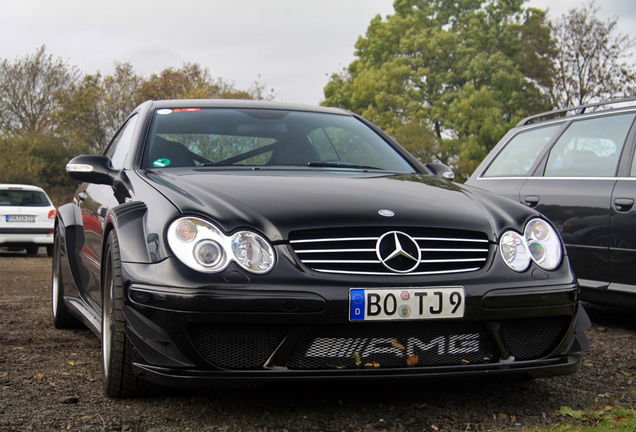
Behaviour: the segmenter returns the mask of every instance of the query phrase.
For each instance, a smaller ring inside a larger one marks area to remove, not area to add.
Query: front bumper
[[[575,373],[580,366],[574,352],[585,350],[588,344],[583,330],[589,326],[589,319],[578,301],[578,286],[573,282],[550,285],[543,281],[532,286],[512,287],[508,284],[494,284],[481,278],[454,280],[453,284],[462,285],[467,292],[465,317],[460,319],[368,323],[350,323],[348,317],[350,288],[369,286],[370,281],[358,281],[358,286],[333,280],[306,278],[291,284],[286,281],[265,285],[226,276],[223,284],[205,286],[197,282],[181,283],[178,288],[159,284],[179,276],[162,268],[173,268],[169,262],[152,268],[156,270],[149,278],[146,265],[124,264],[122,270],[127,295],[124,311],[127,324],[126,333],[140,355],[133,365],[135,373],[147,380],[166,386],[191,387],[225,384],[252,384],[285,381],[389,379],[432,379],[500,377],[537,378]],[[417,362],[410,362],[415,354]]]
[[[34,244],[43,245],[52,245],[54,241],[53,227],[48,228],[4,228],[0,229],[0,245],[30,245]]]
[[[267,370],[263,371],[211,371],[207,370],[164,368],[138,363],[133,364],[134,373],[144,379],[169,388],[250,387],[277,383],[312,382],[362,382],[368,380],[380,380],[394,382],[411,382],[415,380],[438,381],[474,379],[536,379],[576,373],[580,366],[578,357],[572,354],[568,354],[552,359],[546,360],[484,365],[414,368],[406,370],[375,369],[350,371],[334,370],[330,371],[308,372]]]

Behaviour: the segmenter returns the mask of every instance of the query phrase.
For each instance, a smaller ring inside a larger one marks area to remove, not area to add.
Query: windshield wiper
[[[327,167],[342,168],[361,169],[382,170],[384,169],[378,167],[358,165],[340,162],[313,161],[308,162],[307,166],[312,167]]]

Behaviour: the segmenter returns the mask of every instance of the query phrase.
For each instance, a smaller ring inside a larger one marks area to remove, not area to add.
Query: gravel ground
[[[155,397],[121,400],[111,399],[103,396],[99,362],[100,342],[88,329],[58,331],[53,327],[50,312],[50,261],[42,247],[38,256],[28,258],[25,254],[0,252],[0,431],[192,431],[509,431],[529,431],[567,421],[554,413],[563,405],[576,409],[612,406],[634,409],[636,404],[636,322],[633,311],[585,305],[595,325],[587,332],[592,348],[581,355],[582,365],[578,373],[570,376],[521,382],[487,381],[428,383],[395,386],[387,385],[276,386],[248,390],[168,391]]]

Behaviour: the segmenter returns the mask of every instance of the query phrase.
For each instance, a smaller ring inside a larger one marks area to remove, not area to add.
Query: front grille
[[[401,323],[353,323],[345,325],[319,326],[313,329],[298,345],[288,363],[290,369],[306,370],[319,369],[347,369],[362,368],[367,364],[382,368],[397,368],[485,363],[493,358],[493,350],[485,329],[481,323],[467,322],[449,322]]]
[[[427,275],[446,274],[478,271],[486,266],[490,249],[490,243],[484,233],[474,231],[415,227],[406,228],[364,227],[362,228],[343,228],[297,231],[290,233],[290,245],[303,263],[313,270],[324,273],[386,275]],[[395,240],[379,241],[386,233],[398,233],[404,254],[399,254],[384,265],[379,256],[389,256],[392,250],[397,249]],[[418,248],[421,255],[419,264],[409,257],[417,254]],[[408,237],[415,241],[416,245],[411,242]]]
[[[280,326],[230,325],[195,324],[188,327],[188,336],[197,350],[206,360],[214,365],[222,368],[242,370],[259,369],[264,365],[274,351],[284,339],[287,333],[287,328]]]
[[[542,358],[550,354],[561,342],[565,336],[571,322],[571,316],[558,316],[556,317],[534,318],[502,321],[500,324],[502,335],[510,350],[512,355],[517,360],[529,360]]]

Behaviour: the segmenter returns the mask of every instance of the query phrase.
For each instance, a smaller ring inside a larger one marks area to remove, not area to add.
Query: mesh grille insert
[[[518,360],[527,360],[538,359],[546,356],[552,352],[562,341],[569,327],[572,318],[569,316],[558,316],[556,317],[550,317],[510,320],[502,321],[500,324],[502,334],[510,349],[512,355]]]
[[[289,369],[325,369],[362,367],[367,363],[377,362],[381,368],[408,368],[407,360],[416,354],[418,362],[412,366],[424,366],[487,363],[493,356],[493,351],[485,330],[482,324],[470,322],[438,322],[414,323],[360,323],[317,327],[310,332],[297,347],[288,364]],[[356,365],[357,359],[362,365]]]
[[[230,369],[258,369],[262,367],[287,334],[287,328],[280,326],[230,325],[195,324],[188,327],[188,334],[195,348],[207,361],[219,367]]]

